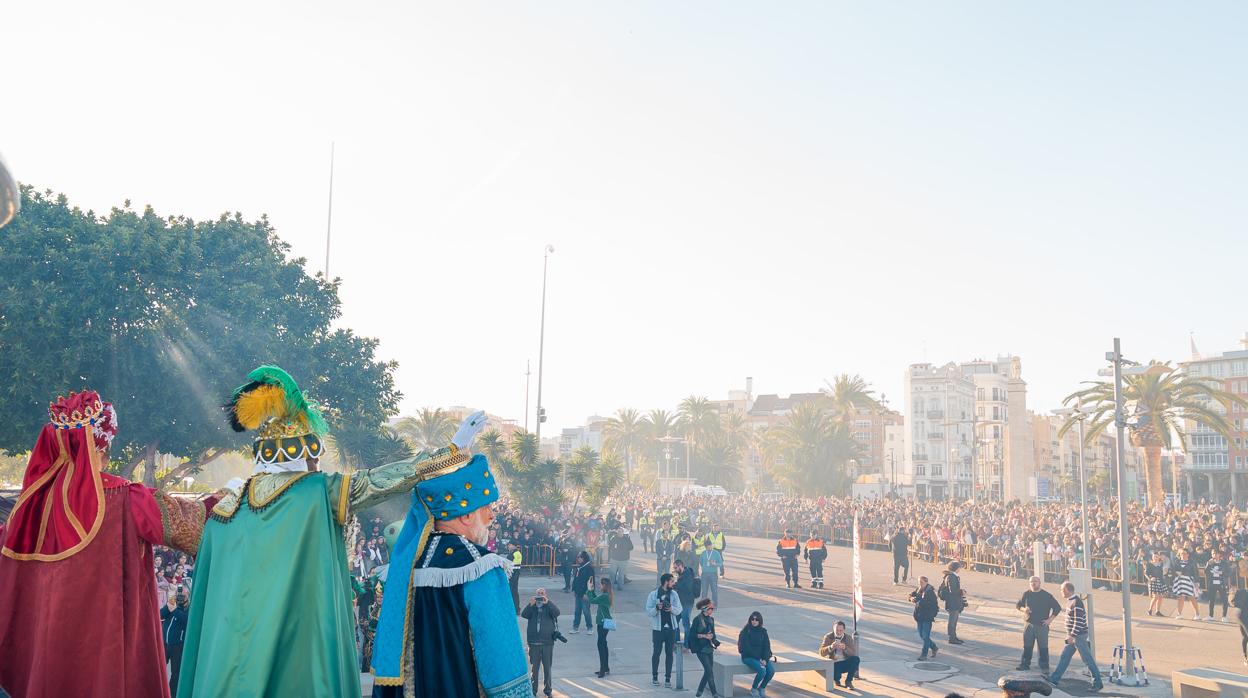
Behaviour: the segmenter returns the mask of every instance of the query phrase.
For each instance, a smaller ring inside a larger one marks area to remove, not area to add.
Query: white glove
[[[482,409],[468,416],[460,426],[455,436],[451,439],[451,443],[459,449],[467,449],[473,442],[480,432],[488,422],[486,414]]]

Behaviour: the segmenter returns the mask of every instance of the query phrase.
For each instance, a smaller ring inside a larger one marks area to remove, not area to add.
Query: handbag
[[[615,631],[617,628],[617,624],[615,619],[611,618],[602,619],[601,626],[604,630],[611,631]]]

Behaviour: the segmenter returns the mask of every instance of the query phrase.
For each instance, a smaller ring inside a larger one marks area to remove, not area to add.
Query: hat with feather
[[[253,459],[259,470],[293,470],[306,468],[307,459],[321,457],[323,449],[321,438],[327,431],[327,426],[317,404],[307,399],[291,376],[280,367],[265,365],[252,370],[247,377],[249,382],[235,389],[230,399],[224,406],[231,426],[235,432],[257,431],[253,446]]]

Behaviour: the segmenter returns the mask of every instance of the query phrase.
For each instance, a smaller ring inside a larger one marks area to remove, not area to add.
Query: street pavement
[[[893,586],[891,553],[863,551],[864,615],[859,628],[863,676],[852,691],[838,690],[844,696],[944,696],[953,691],[965,696],[997,696],[996,680],[1019,664],[1023,621],[1013,606],[1026,587],[1025,581],[964,570],[962,577],[970,606],[962,615],[958,635],[967,643],[956,647],[945,642],[945,613],[937,619],[932,635],[941,650],[935,659],[921,665],[917,661],[919,644],[907,596],[912,587]],[[762,613],[775,652],[813,651],[838,619],[851,626],[851,550],[831,547],[824,571],[827,590],[807,589],[807,568],[802,567],[803,589],[785,589],[774,541],[730,536],[716,619],[723,653],[736,656],[735,637],[752,610]],[[650,685],[650,628],[643,602],[656,583],[654,557],[637,545],[630,565],[632,582],[616,593],[614,613],[620,628],[609,635],[611,674],[603,680],[594,676],[598,664],[595,635],[571,634],[572,595],[561,592],[562,578],[528,574],[521,578],[521,603],[527,602],[536,588],[544,587],[561,612],[560,627],[571,642],[557,645],[554,652],[555,696],[666,696],[674,692]],[[1113,646],[1122,643],[1121,594],[1098,590],[1094,594],[1096,653],[1106,684],[1102,696],[1170,696],[1170,672],[1203,665],[1242,673],[1237,623],[1226,624],[1146,617],[1147,598],[1134,596],[1134,643],[1142,648],[1150,685],[1124,688],[1107,682]],[[778,673],[768,690],[769,696],[825,696],[822,678],[813,672]],[[1054,696],[1087,696],[1090,683],[1077,654]],[[684,654],[684,686],[692,693],[701,677],[701,667],[691,655]],[[941,565],[912,561],[912,580],[921,573],[939,585]],[[1049,637],[1055,667],[1064,637],[1062,616]],[[738,676],[735,695],[749,695],[749,679]],[[1172,614],[1175,602],[1167,600],[1165,608]],[[1056,583],[1044,587],[1059,596]]]

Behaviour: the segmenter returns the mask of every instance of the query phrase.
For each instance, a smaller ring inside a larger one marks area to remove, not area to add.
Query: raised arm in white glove
[[[477,436],[488,422],[486,414],[482,409],[470,415],[465,419],[450,442],[459,449],[463,450],[469,448]]]

